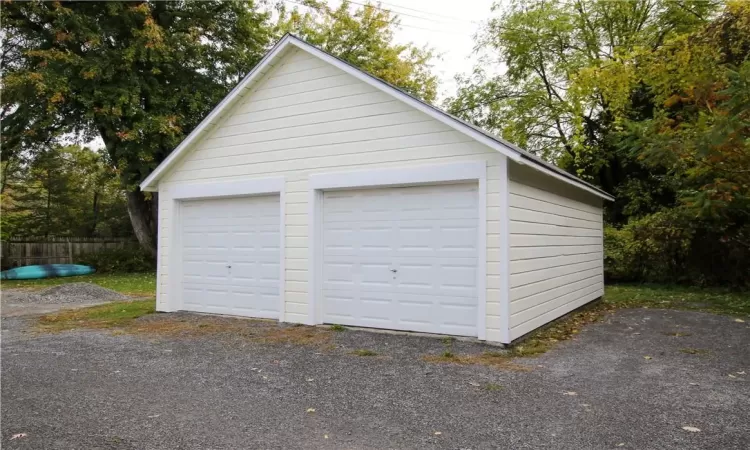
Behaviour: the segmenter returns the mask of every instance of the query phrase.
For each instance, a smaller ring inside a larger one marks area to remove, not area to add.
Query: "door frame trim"
[[[446,164],[336,172],[314,174],[309,176],[308,206],[309,262],[308,316],[307,325],[322,324],[322,256],[321,251],[322,233],[322,205],[323,191],[329,190],[386,187],[398,187],[434,184],[444,182],[478,182],[478,214],[479,218],[477,242],[478,249],[477,286],[478,302],[477,315],[477,337],[481,340],[486,340],[486,325],[487,215],[487,164],[485,160]]]
[[[183,310],[184,305],[182,296],[181,243],[181,218],[182,202],[192,200],[215,199],[250,197],[279,194],[279,232],[280,236],[279,249],[279,321],[283,322],[285,318],[285,178],[281,177],[272,177],[252,180],[232,181],[213,183],[188,184],[176,186],[159,195],[167,194],[171,202],[172,220],[169,229],[168,247],[169,251],[168,262],[170,270],[168,277],[169,281],[168,300],[171,311]]]

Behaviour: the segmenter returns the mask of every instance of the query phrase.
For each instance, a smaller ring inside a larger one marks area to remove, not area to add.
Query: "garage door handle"
[[[231,265],[227,265],[227,268],[231,268],[232,266]]]
[[[396,273],[397,271],[397,269],[391,269],[391,272]]]

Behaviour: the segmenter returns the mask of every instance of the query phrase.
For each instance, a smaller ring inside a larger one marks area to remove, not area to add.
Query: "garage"
[[[608,193],[492,134],[442,111],[291,35],[286,35],[263,59],[139,186],[145,192],[158,192],[159,212],[157,310],[167,312],[184,310],[267,318],[310,326],[328,324],[462,336],[508,344],[603,295],[603,202],[614,200]]]
[[[267,196],[252,196],[236,198],[181,201],[181,285],[184,310],[262,318],[279,318],[280,298],[279,195]]]
[[[477,286],[478,240],[478,187],[475,183],[372,189],[329,191],[323,193],[322,233],[323,237],[322,322],[356,326],[471,336],[476,336],[478,303]]]

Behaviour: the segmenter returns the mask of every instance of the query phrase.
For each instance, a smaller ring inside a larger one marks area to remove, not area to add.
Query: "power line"
[[[388,5],[392,7],[399,8],[412,11],[435,16],[455,21],[475,24],[477,23],[474,21],[463,19],[459,19],[452,17],[426,11],[408,7],[390,3],[382,1],[380,3]]]
[[[411,25],[407,25],[400,23],[398,26],[422,30],[437,32],[442,33],[458,34],[466,36],[470,34],[450,30],[430,28]],[[402,13],[388,9],[380,8],[374,5],[355,2],[350,0],[349,3],[372,8],[395,14],[396,16],[403,15],[420,18],[424,20],[431,21],[440,24],[440,22],[436,22],[430,19]],[[312,5],[290,0],[282,0],[285,2],[302,6],[313,9],[319,12],[325,12],[320,9]]]

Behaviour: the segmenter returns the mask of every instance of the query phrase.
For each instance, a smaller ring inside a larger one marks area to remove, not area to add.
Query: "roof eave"
[[[576,187],[587,191],[606,200],[611,201],[615,198],[603,191],[558,168],[553,169],[546,163],[538,161],[525,151],[481,129],[406,93],[394,86],[357,68],[349,63],[327,53],[291,34],[287,33],[264,57],[255,67],[209,114],[149,176],[139,185],[142,191],[158,191],[158,181],[180,157],[213,123],[221,118],[223,112],[241,96],[244,92],[265,70],[287,46],[292,45],[305,51],[329,63],[361,81],[389,94],[440,122],[499,152],[518,164],[524,164]]]

